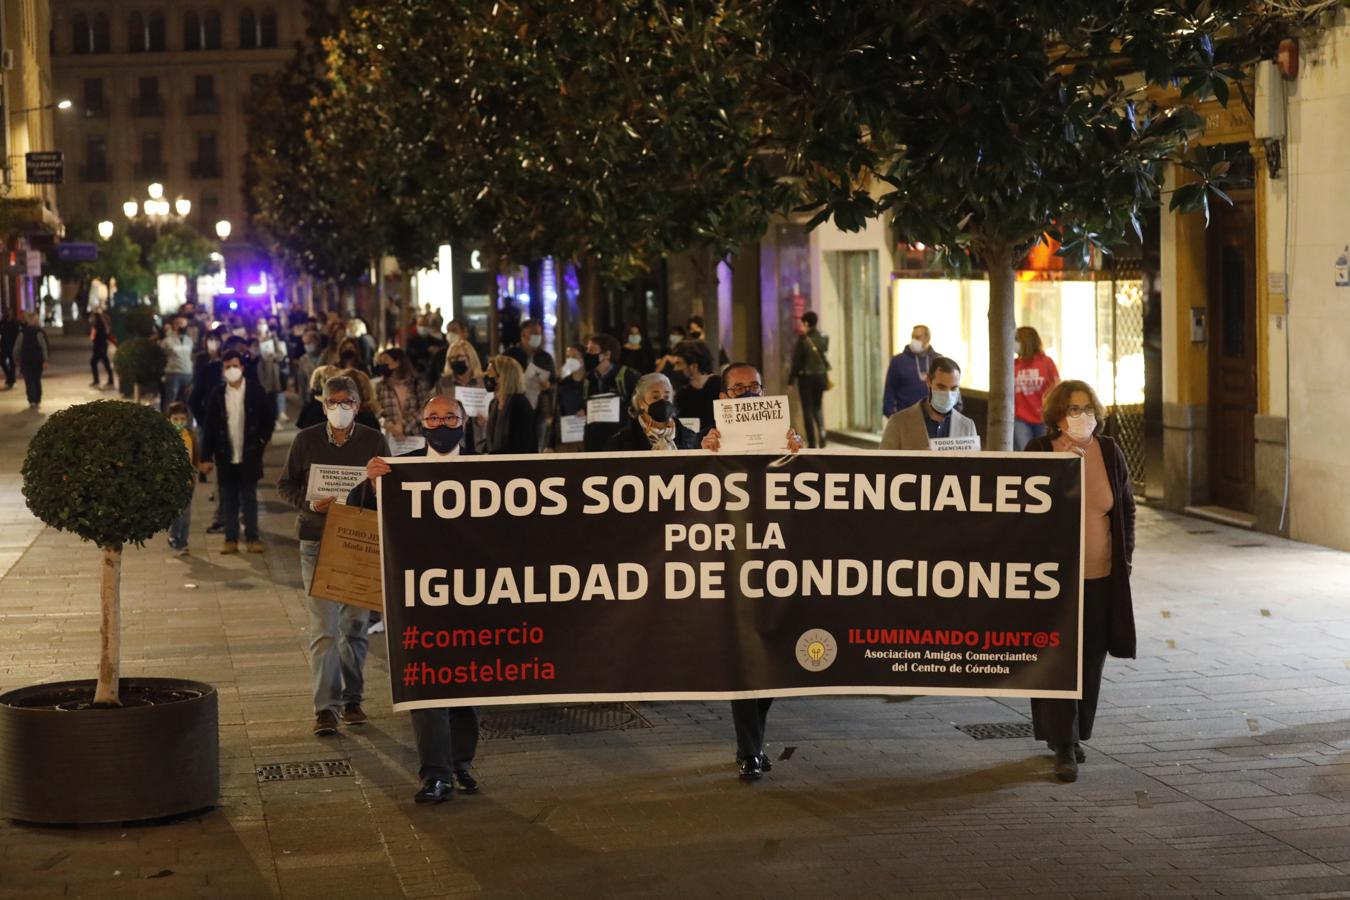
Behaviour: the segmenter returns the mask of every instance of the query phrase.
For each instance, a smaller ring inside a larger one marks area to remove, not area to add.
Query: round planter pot
[[[86,708],[95,688],[93,680],[71,681],[32,686],[0,694],[0,817],[50,824],[89,824],[145,820],[177,815],[215,806],[219,796],[218,696],[212,685],[168,678],[125,678],[120,682],[121,708]]]

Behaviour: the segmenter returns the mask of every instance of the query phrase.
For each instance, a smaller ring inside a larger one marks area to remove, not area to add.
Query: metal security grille
[[[630,705],[622,703],[602,704],[514,707],[485,713],[481,720],[481,731],[485,739],[511,739],[521,737],[576,734],[609,731],[621,731],[653,727],[651,722]]]
[[[1033,737],[1032,723],[1025,721],[1018,722],[973,724],[956,726],[958,730],[977,740],[995,739],[1026,738]]]
[[[1142,273],[1136,260],[1119,260],[1104,280],[1098,282],[1098,324],[1099,342],[1109,347],[1110,406],[1108,410],[1109,430],[1125,454],[1137,493],[1143,494],[1146,467],[1144,391],[1145,329],[1145,300]]]
[[[257,767],[257,779],[259,783],[281,781],[353,776],[355,773],[348,760],[326,760],[324,761],[306,761],[287,763],[266,764]]]

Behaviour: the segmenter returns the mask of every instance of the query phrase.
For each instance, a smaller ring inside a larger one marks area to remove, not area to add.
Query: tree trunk
[[[1015,273],[1012,247],[1007,244],[989,249],[984,255],[989,283],[989,324],[990,388],[988,404],[986,449],[1000,451],[1013,450],[1014,414],[1014,374],[1013,361],[1015,349]]]
[[[140,404],[140,384],[136,382],[133,386],[133,400],[136,404]]]
[[[120,571],[122,559],[122,550],[120,546],[101,548],[103,556],[100,583],[101,617],[101,650],[98,676],[94,699],[94,704],[121,706],[118,694],[120,671]]]

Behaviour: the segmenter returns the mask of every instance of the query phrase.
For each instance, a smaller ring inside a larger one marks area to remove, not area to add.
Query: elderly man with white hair
[[[684,426],[679,420],[673,398],[673,388],[669,379],[661,373],[650,373],[639,378],[630,405],[630,420],[627,427],[611,436],[604,449],[609,452],[629,452],[649,450],[699,450],[699,439],[697,434]]]
[[[391,455],[388,445],[381,432],[354,422],[362,400],[357,386],[349,377],[337,376],[325,381],[321,396],[326,421],[298,432],[277,485],[280,496],[299,511],[297,522],[303,588],[307,594],[314,575],[328,509],[337,498],[323,497],[311,501],[307,496],[311,466],[341,466],[363,468],[372,457]],[[307,597],[315,712],[314,735],[328,736],[337,734],[339,717],[347,725],[363,725],[368,719],[361,706],[363,695],[363,668],[367,650],[368,612],[364,608]]]

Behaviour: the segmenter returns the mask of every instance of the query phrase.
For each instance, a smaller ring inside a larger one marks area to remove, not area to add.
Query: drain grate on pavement
[[[506,708],[483,713],[480,726],[485,739],[511,739],[522,737],[575,734],[653,728],[652,724],[638,710],[626,703],[599,703],[595,704],[526,706]]]
[[[307,761],[288,763],[265,764],[256,767],[258,783],[321,778],[353,776],[355,773],[348,760]]]
[[[1033,737],[1032,722],[1022,721],[1017,722],[972,724],[956,726],[958,730],[977,740],[996,739],[1027,738]]]

